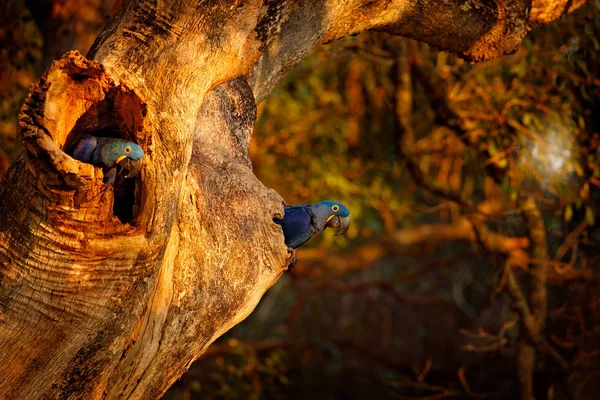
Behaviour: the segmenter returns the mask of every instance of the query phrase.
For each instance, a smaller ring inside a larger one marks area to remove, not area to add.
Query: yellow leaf
[[[584,171],[580,164],[577,162],[573,162],[573,167],[575,171],[578,176],[583,177],[584,175]]]
[[[579,193],[579,195],[581,198],[581,199],[585,200],[589,198],[590,189],[589,188],[589,182],[585,182],[582,187]]]
[[[568,205],[565,210],[564,215],[565,222],[566,221],[570,221],[573,215],[573,210],[571,205]]]
[[[593,211],[590,207],[586,207],[585,218],[589,225],[592,226],[595,224],[595,219]]]

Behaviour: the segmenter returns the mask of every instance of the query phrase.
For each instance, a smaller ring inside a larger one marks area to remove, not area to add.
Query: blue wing
[[[72,157],[83,162],[90,163],[98,167],[102,167],[104,172],[104,181],[114,185],[117,171],[116,167],[111,168],[103,161],[102,157],[104,154],[103,148],[107,148],[107,143],[110,145],[111,141],[104,138],[97,138],[93,136],[86,136],[77,142],[77,144],[72,153]]]
[[[285,214],[283,220],[274,219],[274,222],[282,226],[283,231],[285,238],[285,242],[287,246],[296,249],[312,237],[314,233],[311,224],[311,217],[306,207],[300,206],[293,207],[285,207]]]
[[[97,147],[98,143],[95,137],[91,136],[87,136],[79,140],[73,152],[72,157],[80,161],[88,163],[92,163],[92,157]]]

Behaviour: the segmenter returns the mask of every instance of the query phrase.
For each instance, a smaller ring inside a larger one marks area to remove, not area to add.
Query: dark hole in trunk
[[[78,120],[73,128],[69,133],[62,147],[66,153],[71,154],[79,140],[86,135],[99,137],[120,138],[127,140],[135,141],[131,127],[135,125],[135,120],[129,121],[126,116],[131,114],[117,108],[122,102],[114,101],[118,91],[108,92],[105,99],[91,106]],[[136,206],[139,202],[136,196],[136,182],[141,184],[137,177],[125,178],[127,171],[118,167],[116,178],[114,182],[114,194],[113,213],[123,224],[127,223],[132,224],[136,211]],[[108,174],[107,169],[103,173]]]
[[[116,178],[115,185],[114,195],[113,214],[123,223],[131,223],[134,213],[134,207],[136,204],[136,178],[125,179],[121,175]]]

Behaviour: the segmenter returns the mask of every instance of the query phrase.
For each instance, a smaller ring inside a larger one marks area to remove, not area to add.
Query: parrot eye
[[[333,211],[336,212],[339,210],[339,206],[337,205],[333,205],[332,208]]]
[[[128,146],[124,148],[124,150],[126,153],[130,153],[132,150],[130,146]]]

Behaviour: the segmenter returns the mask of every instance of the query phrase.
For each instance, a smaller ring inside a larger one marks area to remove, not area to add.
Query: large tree
[[[530,24],[549,22],[581,5],[583,1],[559,0],[472,0],[313,1],[257,0],[215,1],[132,0],[106,25],[86,57],[72,51],[53,63],[31,90],[19,117],[19,135],[27,149],[7,172],[0,184],[0,398],[158,398],[213,341],[249,314],[263,294],[293,262],[294,256],[285,246],[280,228],[271,221],[283,213],[282,198],[253,175],[247,151],[256,116],[256,106],[315,46],[367,30],[378,30],[419,40],[476,62],[516,52]],[[72,159],[65,152],[77,137],[85,133],[123,137],[141,144],[146,153],[142,173],[117,190],[102,181],[102,170]]]

